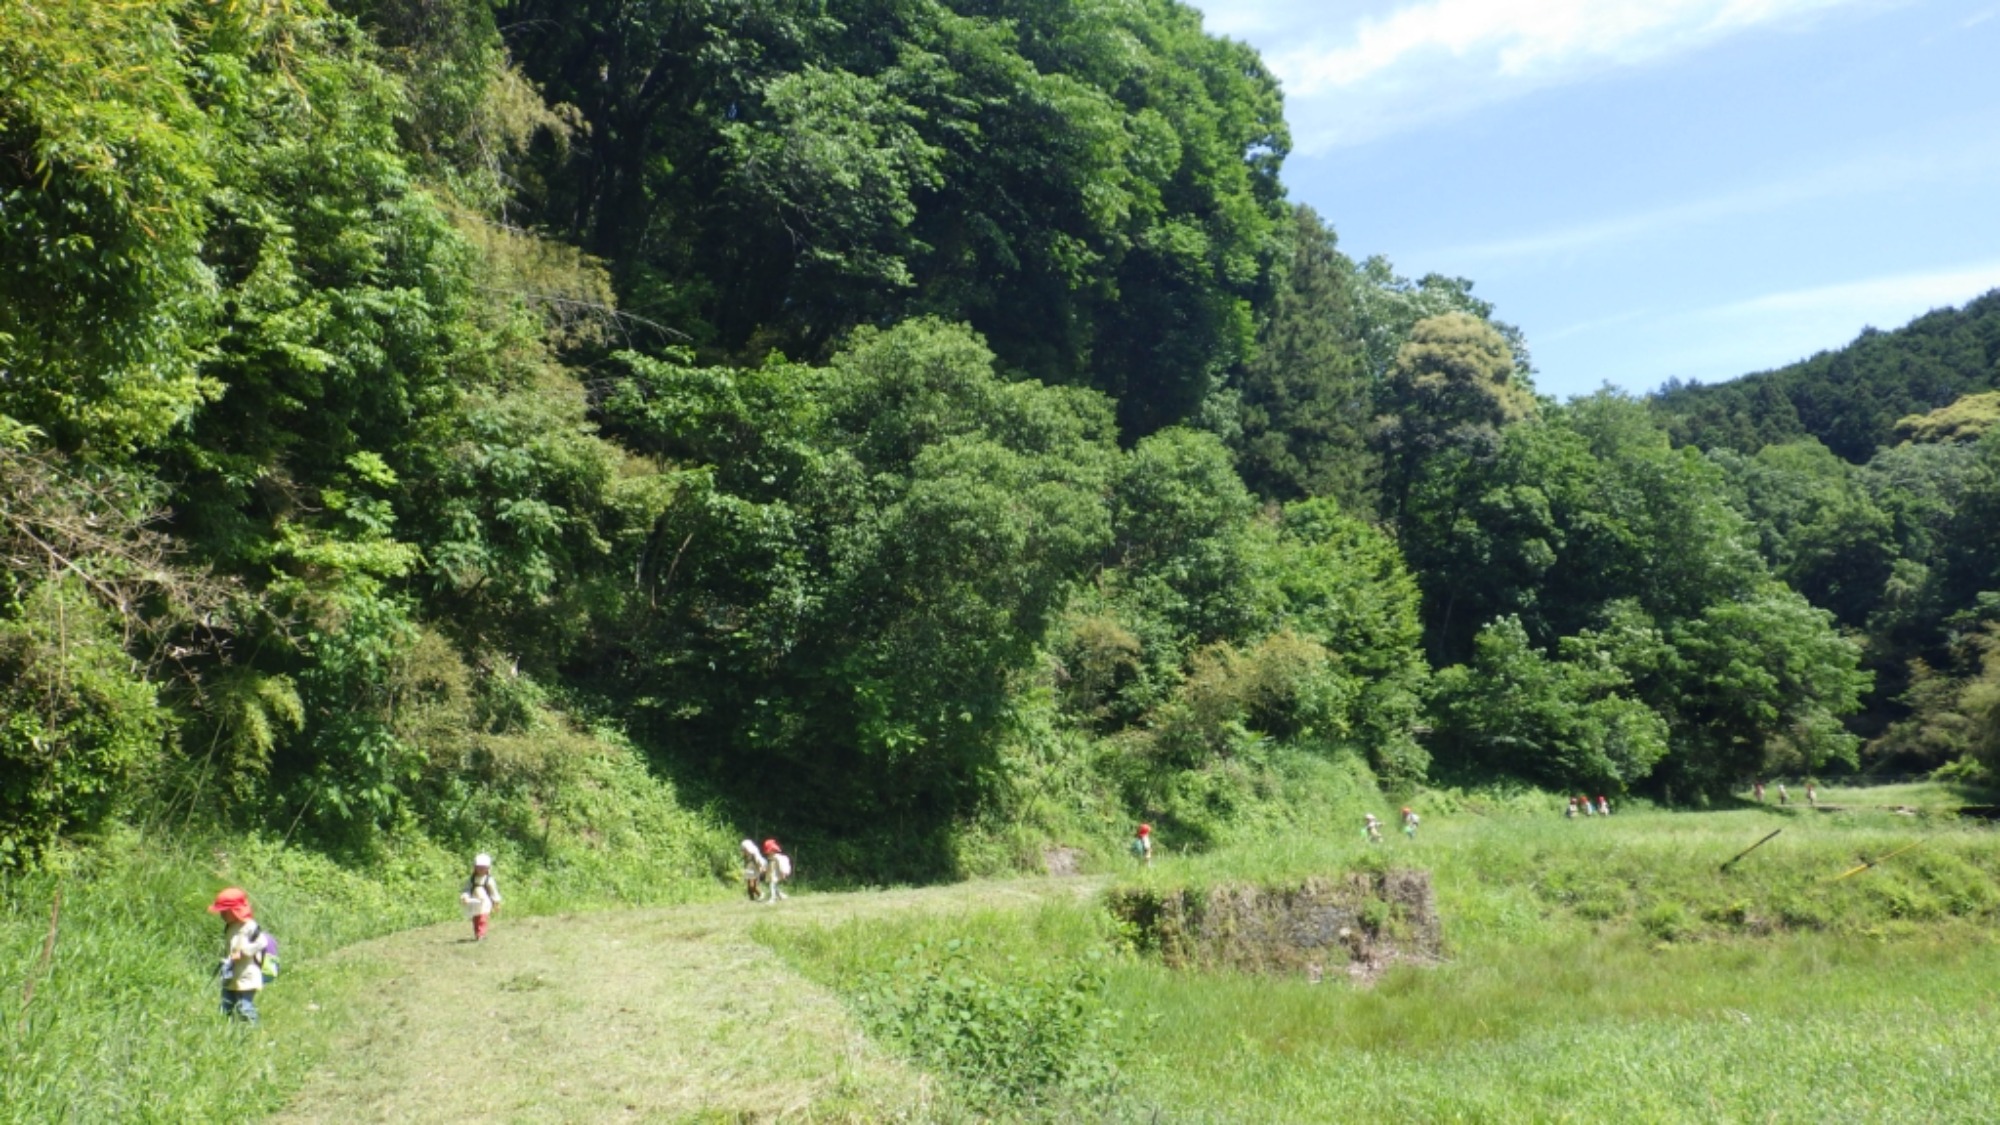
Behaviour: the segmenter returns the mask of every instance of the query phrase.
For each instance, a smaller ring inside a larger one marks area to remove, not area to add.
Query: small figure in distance
[[[1598,815],[1608,817],[1611,813],[1610,807],[1605,796],[1600,794],[1597,798]]]
[[[1765,788],[1763,783],[1760,779],[1755,782],[1754,789],[1754,796],[1756,801],[1760,804],[1766,803]]]
[[[767,903],[774,905],[779,901],[789,897],[781,890],[781,884],[790,878],[793,864],[775,839],[765,839],[762,849],[766,861],[765,876],[765,895]]]
[[[1817,796],[1816,785],[1811,781],[1807,782],[1806,793],[1809,806],[1817,808]]]
[[[765,877],[766,861],[760,853],[757,845],[753,840],[746,838],[740,844],[744,864],[742,873],[744,879],[747,898],[751,901],[758,901],[761,897],[761,885]]]
[[[224,923],[223,948],[220,971],[222,1013],[231,1020],[239,1020],[254,1025],[259,1023],[255,1000],[263,985],[262,960],[262,937],[245,891],[237,887],[230,887],[218,892],[207,912],[221,915]]]
[[[1406,806],[1401,809],[1401,816],[1404,833],[1409,840],[1413,841],[1415,837],[1417,828],[1420,822],[1420,817],[1410,807]]]
[[[1787,788],[1784,783],[1779,782],[1777,786],[1779,801],[1781,806],[1788,806],[1789,802],[1789,794]]]
[[[1373,843],[1379,843],[1382,839],[1380,828],[1380,822],[1373,812],[1365,814],[1364,825],[1364,836],[1367,841]]]
[[[1132,855],[1141,861],[1143,866],[1149,866],[1153,855],[1152,830],[1149,823],[1139,823],[1131,847]]]
[[[472,872],[461,891],[460,900],[473,925],[474,941],[483,941],[488,932],[491,915],[502,899],[491,871],[492,859],[486,852],[475,856]]]
[[[1574,819],[1578,814],[1578,806],[1577,799],[1572,796],[1568,800],[1564,816],[1568,819]]]
[[[1590,817],[1595,815],[1595,810],[1589,798],[1586,796],[1579,795],[1576,799],[1584,816]]]

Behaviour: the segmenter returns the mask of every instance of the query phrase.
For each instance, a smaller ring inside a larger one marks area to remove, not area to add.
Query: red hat
[[[779,843],[774,839],[767,839],[763,842],[762,849],[765,855],[775,854],[780,851]]]
[[[240,888],[230,887],[218,892],[214,900],[208,908],[208,912],[226,915],[231,920],[239,923],[248,920],[253,916],[246,892]]]
[[[1148,836],[1152,830],[1149,824],[1145,823],[1141,823],[1138,827],[1137,832],[1138,836]]]

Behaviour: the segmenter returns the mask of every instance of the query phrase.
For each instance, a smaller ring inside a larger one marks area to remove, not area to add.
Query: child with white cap
[[[472,921],[475,941],[483,940],[488,932],[490,916],[502,899],[491,871],[492,857],[485,853],[481,853],[475,857],[472,873],[464,886],[460,897],[463,908]]]
[[[745,881],[747,897],[752,901],[757,901],[762,897],[761,885],[765,878],[767,869],[767,862],[759,850],[758,845],[752,840],[747,838],[742,840],[739,846],[744,858],[743,877]]]

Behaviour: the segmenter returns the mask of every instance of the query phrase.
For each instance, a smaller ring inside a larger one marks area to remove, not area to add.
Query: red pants
[[[473,917],[473,928],[475,940],[482,940],[486,935],[488,930],[490,914],[480,914]]]

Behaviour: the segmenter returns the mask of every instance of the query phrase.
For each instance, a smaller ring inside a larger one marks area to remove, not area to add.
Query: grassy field
[[[1988,1121],[2000,1110],[1989,1064],[2000,1045],[2000,948],[1989,935],[2000,910],[2000,834],[1970,822],[1889,811],[1881,806],[1957,807],[1964,794],[1908,786],[1880,801],[1821,794],[1848,811],[1743,807],[1703,813],[1640,811],[1569,822],[1552,800],[1527,798],[1487,803],[1434,795],[1417,839],[1364,843],[1358,824],[1278,847],[1163,859],[1122,881],[1164,887],[1251,882],[1281,886],[1310,874],[1389,864],[1432,870],[1450,952],[1444,965],[1394,968],[1374,986],[1176,972],[1135,957],[1114,960],[1101,1001],[1122,1018],[1121,1092],[1094,1105],[1105,1119],[1204,1121],[1331,1121],[1384,1113],[1417,1120],[1543,1121],[1617,1117],[1661,1121]],[[1035,912],[940,914],[805,933],[761,930],[759,935],[817,981],[850,994],[913,947],[959,941],[972,963],[1003,979],[1030,962],[1082,958],[1119,940],[1098,911],[1056,905]],[[1724,872],[1721,864],[1776,829],[1780,834]]]
[[[888,1120],[1325,1121],[1388,1113],[1417,1120],[1984,1121],[1996,1116],[1990,1061],[2000,1053],[2000,831],[1942,813],[1982,799],[1946,787],[1822,791],[1822,810],[1744,804],[1696,813],[1630,808],[1608,819],[1566,820],[1546,794],[1423,793],[1419,837],[1364,842],[1357,813],[1271,843],[1187,856],[1165,839],[1154,867],[1089,878],[990,881],[880,892],[800,893],[777,909],[748,905],[699,880],[654,890],[674,906],[610,909],[630,888],[573,870],[515,880],[493,941],[470,945],[451,916],[445,858],[412,854],[366,877],[278,848],[225,856],[122,848],[98,866],[9,883],[0,969],[12,987],[0,1060],[0,1119],[13,1121],[436,1120],[472,1113],[500,1120]],[[1133,952],[1133,934],[1102,907],[1108,886],[1288,885],[1315,875],[1386,866],[1430,871],[1447,944],[1442,964],[1392,967],[1373,984],[1171,971]],[[288,975],[265,996],[265,1026],[243,1035],[213,1013],[206,900],[223,874],[264,891],[262,914],[286,939]],[[63,924],[51,964],[40,961],[50,901],[64,890]],[[1725,873],[1724,861],[1778,831]]]

